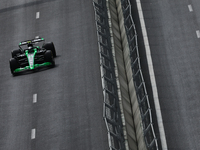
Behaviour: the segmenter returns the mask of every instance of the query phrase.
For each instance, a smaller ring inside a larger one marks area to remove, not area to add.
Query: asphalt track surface
[[[1,0],[0,5],[0,73],[0,150],[103,150],[108,149],[107,131],[104,122],[102,118],[103,114],[102,107],[103,100],[99,64],[99,58],[92,0],[21,0]],[[16,49],[18,44],[23,40],[31,39],[38,35],[45,38],[48,41],[53,41],[57,50],[56,67],[51,69],[47,69],[14,77],[10,74],[9,63],[10,55],[11,50]],[[36,19],[36,12],[39,12],[39,18]]]
[[[200,30],[200,1],[196,0],[161,0],[144,0],[141,2],[144,15],[151,51],[157,86],[164,126],[168,148],[170,150],[196,150],[200,149],[200,108],[200,57],[200,42],[198,30]],[[144,51],[143,40],[141,37],[141,32],[139,26],[137,26],[142,65],[145,78],[147,82],[147,87],[150,87],[145,64],[146,63]],[[133,15],[136,25],[139,25],[137,18],[137,14],[134,1],[132,0],[132,5],[135,10],[133,10]],[[151,90],[148,88],[150,97],[152,97]]]

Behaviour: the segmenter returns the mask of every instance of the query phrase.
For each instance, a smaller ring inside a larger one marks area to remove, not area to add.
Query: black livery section
[[[15,75],[25,70],[34,70],[35,68],[49,66],[53,67],[55,64],[54,58],[56,57],[56,51],[53,42],[51,42],[45,43],[45,42],[44,38],[36,38],[36,39],[24,41],[20,43],[19,44],[19,49],[15,50],[12,51],[11,54],[12,57],[9,62],[10,62],[10,69],[12,74]],[[43,42],[42,46],[40,46],[40,42]],[[26,47],[24,49],[24,46],[28,46]]]

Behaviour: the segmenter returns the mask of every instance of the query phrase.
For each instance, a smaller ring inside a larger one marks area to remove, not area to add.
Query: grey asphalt
[[[93,7],[92,0],[34,0],[30,2],[18,0],[2,0],[0,6],[0,94],[0,150],[103,150],[108,149],[107,131],[103,119],[103,98],[101,84],[98,49]],[[10,55],[11,50],[16,49],[18,44],[23,40],[30,39],[38,35],[45,38],[48,41],[53,41],[57,50],[56,67],[54,68],[14,77],[10,74],[9,63]],[[35,139],[31,139],[31,129],[36,129]],[[33,94],[37,94],[37,103],[33,103]],[[36,12],[40,12],[40,18],[36,20]]]
[[[141,2],[144,15],[152,56],[153,63],[156,79],[162,115],[168,148],[170,150],[200,150],[200,141],[199,143],[200,135],[200,91],[200,39],[197,38],[196,31],[200,29],[200,1],[190,0],[173,1],[169,0],[144,0]],[[134,20],[137,26],[142,66],[150,97],[152,98],[149,79],[147,71],[143,41],[141,37],[141,32],[139,25],[138,17],[136,11],[136,6],[133,0],[132,0],[133,14]],[[192,6],[193,10],[191,13],[189,10],[188,5]]]

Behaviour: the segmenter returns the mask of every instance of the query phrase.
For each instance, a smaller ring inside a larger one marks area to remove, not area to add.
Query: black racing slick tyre
[[[54,58],[55,56],[56,58],[56,52],[53,42],[50,42],[46,43],[41,47],[47,50],[51,50]]]
[[[54,58],[52,52],[53,51],[47,50],[44,55],[44,58],[45,62],[49,62],[52,63],[52,66],[55,66],[55,63]]]
[[[17,54],[21,54],[21,50],[19,49],[17,50],[13,50],[11,53],[13,59],[16,55],[17,57]]]
[[[9,62],[10,62],[10,69],[12,74],[14,75],[17,74],[13,71],[18,68],[19,68],[19,64],[17,60],[15,58],[11,58]]]

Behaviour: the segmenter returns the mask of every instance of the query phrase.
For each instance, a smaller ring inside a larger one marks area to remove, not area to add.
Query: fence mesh
[[[137,35],[131,13],[131,8],[130,1],[128,0],[121,0],[124,19],[124,24],[127,36],[130,52],[131,66],[133,74],[133,78],[134,84],[137,94],[138,101],[141,114],[142,121],[143,127],[144,137],[146,144],[148,150],[158,150],[157,138],[156,138],[153,125],[151,112],[151,108],[150,106],[146,88],[140,64],[137,41]]]
[[[119,100],[117,90],[114,61],[113,59],[111,45],[111,39],[108,20],[108,16],[106,4],[106,0],[93,0],[93,3],[95,11],[95,17],[97,30],[100,58],[102,82],[104,98],[104,118],[108,132],[109,146],[111,150],[125,150],[125,145],[123,133],[123,129],[120,109],[119,104]],[[140,60],[138,50],[137,39],[137,35],[131,13],[131,6],[129,0],[121,0],[124,19],[124,24],[127,36],[130,51],[131,67],[132,68],[134,85],[136,90],[142,120],[142,124],[144,135],[145,142],[148,150],[158,150],[157,138],[156,138],[153,126],[152,119],[151,110],[147,93],[145,83],[144,81],[140,64]]]
[[[99,48],[100,56],[100,61],[102,77],[102,82],[104,98],[104,104],[103,117],[105,121],[108,132],[108,134],[109,146],[110,150],[125,150],[125,142],[123,134],[123,128],[119,103],[119,99],[118,97],[116,79],[115,72],[114,68],[115,68],[114,62],[112,54],[111,43],[111,39],[108,20],[108,16],[106,4],[106,0],[93,0],[93,3],[95,11],[95,16],[97,31]]]

